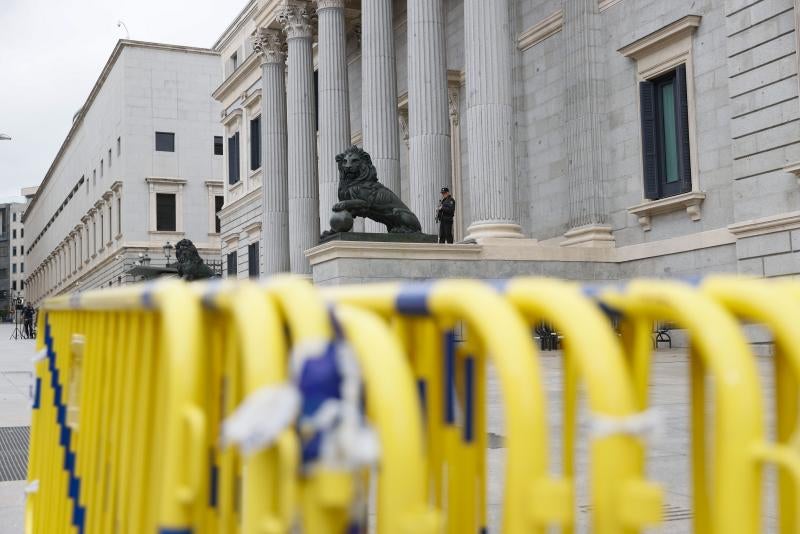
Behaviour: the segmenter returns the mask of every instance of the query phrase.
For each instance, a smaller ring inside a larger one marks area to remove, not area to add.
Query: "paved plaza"
[[[660,482],[665,490],[665,523],[661,533],[685,533],[691,530],[691,511],[689,475],[688,394],[688,366],[685,352],[678,350],[663,350],[658,352],[653,369],[652,403],[661,410],[663,425],[662,431],[649,447],[648,470],[651,478]],[[34,342],[9,340],[12,330],[8,325],[0,325],[0,427],[27,427],[30,423],[31,356],[34,350]],[[503,470],[505,459],[505,433],[502,409],[502,396],[495,377],[491,373],[488,395],[489,409],[488,430],[490,434],[488,455],[489,477],[489,513],[491,532],[499,532]],[[552,472],[560,472],[561,392],[561,352],[544,352],[542,358],[545,381],[548,392],[548,410],[551,415]],[[0,534],[16,534],[22,531],[24,481],[7,481],[0,483]],[[579,531],[586,532],[585,526],[589,511],[586,489],[587,413],[584,405],[582,409],[577,465],[580,475],[577,483]],[[767,407],[771,401],[772,389],[769,368],[769,358],[760,358],[761,374],[768,392]],[[764,531],[772,531],[775,513],[767,502],[767,516]],[[0,461],[7,461],[7,451],[0,451]]]

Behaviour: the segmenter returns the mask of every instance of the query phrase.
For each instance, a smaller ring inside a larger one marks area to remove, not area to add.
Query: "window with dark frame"
[[[643,157],[644,196],[648,199],[655,200],[672,196],[691,191],[692,187],[686,71],[685,65],[681,65],[673,71],[651,80],[640,82],[640,93]]]
[[[248,246],[248,273],[250,278],[258,278],[260,273],[259,264],[259,249],[258,242],[254,242]]]
[[[170,132],[155,132],[155,150],[165,152],[175,152],[175,134]]]
[[[228,138],[228,142],[229,184],[232,185],[238,183],[240,179],[239,141],[239,132],[236,132],[234,135]]]
[[[121,154],[121,137],[118,137],[117,140],[116,148],[117,156],[120,156]]]
[[[219,213],[223,207],[224,201],[224,197],[218,194],[215,198],[215,206],[214,210],[215,222],[215,232],[220,234],[221,230],[221,221],[219,217]]]
[[[230,276],[236,277],[238,268],[237,261],[237,252],[235,251],[227,254],[227,274],[230,278]]]
[[[260,116],[250,121],[250,170],[258,170],[261,166],[261,118]]]
[[[173,193],[156,193],[156,231],[176,232],[176,195]]]
[[[214,155],[224,155],[224,148],[223,137],[221,136],[214,136]]]

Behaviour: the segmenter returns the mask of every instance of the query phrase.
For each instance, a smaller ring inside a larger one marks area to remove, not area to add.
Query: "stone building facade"
[[[800,102],[798,98],[798,5],[794,0],[425,0],[316,1],[252,0],[215,45],[225,67],[224,79],[213,95],[222,103],[226,145],[239,149],[237,159],[228,158],[222,226],[224,253],[237,252],[230,274],[293,272],[310,274],[319,284],[436,276],[544,274],[583,280],[692,275],[716,270],[771,276],[800,274]],[[463,244],[453,246],[314,244],[335,196],[336,172],[331,157],[353,141],[370,151],[383,183],[399,192],[430,233],[435,230],[432,215],[441,185],[450,186],[458,203],[456,231]],[[249,164],[259,152],[258,169]],[[245,261],[251,251],[258,261]]]
[[[134,280],[125,273],[146,255],[155,266],[167,262],[162,246],[187,238],[193,241],[204,258],[219,260],[219,226],[215,216],[222,203],[222,155],[215,155],[222,140],[219,122],[219,107],[209,96],[220,80],[218,55],[213,50],[122,40],[116,46],[84,105],[76,115],[71,128],[25,215],[26,286],[29,299],[36,304],[45,297],[99,287],[117,286]]]

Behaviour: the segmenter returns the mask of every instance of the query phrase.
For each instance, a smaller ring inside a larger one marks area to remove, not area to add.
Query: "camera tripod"
[[[23,330],[20,329],[20,316],[19,311],[15,305],[14,314],[14,323],[15,327],[9,339],[15,339],[13,340],[24,339],[28,339],[25,335]]]

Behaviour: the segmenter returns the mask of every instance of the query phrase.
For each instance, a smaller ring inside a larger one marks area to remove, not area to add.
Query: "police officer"
[[[436,215],[436,219],[440,226],[439,231],[439,243],[448,243],[452,244],[454,242],[453,233],[453,222],[455,210],[455,200],[451,195],[447,187],[442,187],[441,192],[441,197]]]

